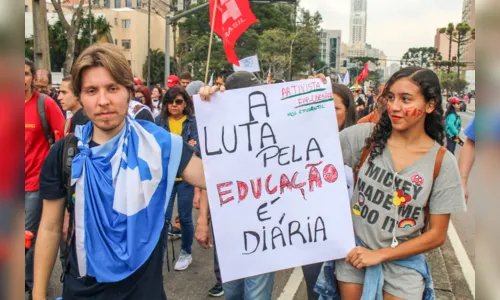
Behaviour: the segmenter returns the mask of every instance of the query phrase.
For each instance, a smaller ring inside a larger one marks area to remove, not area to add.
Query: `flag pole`
[[[215,19],[217,7],[217,4],[218,0],[213,0],[214,2],[214,6],[212,15],[211,20],[211,31],[209,45],[207,61],[206,65],[205,84],[206,86],[207,84],[208,78],[209,66],[211,54],[212,43],[214,31]]]

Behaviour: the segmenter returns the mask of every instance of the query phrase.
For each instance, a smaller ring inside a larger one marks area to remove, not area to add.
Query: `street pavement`
[[[475,225],[472,210],[464,213],[454,214],[452,218],[452,223],[458,236],[458,247],[456,239],[449,238],[444,246],[440,249],[433,251],[427,255],[431,268],[438,300],[453,299],[465,300],[474,299],[470,291],[469,284],[463,271],[467,258],[474,268],[475,254],[474,240],[475,236]],[[170,272],[167,271],[167,263],[164,264],[164,285],[168,299],[181,300],[195,300],[214,299],[208,296],[207,292],[215,283],[215,277],[213,271],[213,249],[208,250],[202,249],[194,240],[193,247],[193,263],[186,271],[173,271],[172,252],[171,240],[168,245],[170,262]],[[305,282],[299,267],[294,273],[293,269],[281,271],[276,273],[275,283],[273,293],[273,300],[307,300]],[[61,286],[59,279],[61,268],[58,260],[52,275],[49,290],[48,299],[54,299],[61,295]],[[471,111],[460,113],[465,128],[474,115]],[[173,241],[176,255],[180,252],[180,240]],[[473,168],[470,181],[479,176],[478,171]],[[465,257],[455,254],[460,252],[460,244],[466,252]],[[470,191],[470,202],[475,201],[473,187]],[[198,211],[194,209],[193,217],[196,221]],[[460,154],[461,147],[458,145],[456,156]],[[469,271],[467,276],[471,276]]]

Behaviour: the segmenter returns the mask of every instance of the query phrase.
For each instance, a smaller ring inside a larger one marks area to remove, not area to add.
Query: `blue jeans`
[[[181,233],[182,237],[181,242],[181,249],[185,251],[189,254],[193,253],[192,252],[192,247],[194,236],[194,230],[192,212],[193,208],[194,186],[191,185],[183,181],[175,182],[169,202],[166,213],[166,221],[171,221],[172,217],[174,203],[176,194],[177,195],[178,207],[178,211],[179,219],[181,227]]]
[[[456,145],[456,143],[451,137],[447,136],[447,141],[446,148],[453,154],[455,153]]]
[[[42,200],[39,196],[39,190],[34,192],[25,192],[25,230],[31,231],[35,236],[32,240],[31,247],[28,251],[25,256],[25,282],[28,287],[33,288],[34,257],[34,251],[36,240],[37,233],[40,222],[42,211]]]
[[[275,273],[274,272],[270,273],[264,274],[250,277],[229,282],[223,284],[224,295],[226,300],[271,300],[274,282]]]

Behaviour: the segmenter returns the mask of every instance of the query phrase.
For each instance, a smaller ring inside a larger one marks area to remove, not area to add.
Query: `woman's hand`
[[[319,74],[318,74],[313,78],[320,79],[321,79],[323,83],[323,84],[327,84],[327,79],[325,75],[321,73]]]
[[[193,147],[198,143],[194,140],[192,139],[188,141],[188,144]]]
[[[384,258],[382,254],[376,250],[370,250],[366,248],[358,246],[350,251],[346,258],[346,263],[351,263],[355,268],[360,269],[366,267],[377,265],[383,262]]]
[[[210,86],[205,86],[201,88],[198,93],[203,101],[210,101],[210,96],[216,93],[217,92],[223,92],[225,91],[225,87],[223,86],[217,87],[219,86],[208,87]]]

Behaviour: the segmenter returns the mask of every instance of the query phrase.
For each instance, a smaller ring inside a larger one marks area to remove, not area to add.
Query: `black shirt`
[[[76,125],[84,125],[89,121],[88,117],[84,114],[84,112],[82,108],[81,108],[71,117],[71,121],[70,128],[69,132],[74,133]]]
[[[84,299],[103,300],[121,300],[130,299],[167,300],[163,287],[162,260],[162,237],[160,237],[156,247],[147,261],[129,277],[121,281],[112,283],[98,283],[95,278],[90,276],[80,277],[78,267],[75,245],[73,240],[71,251],[69,255],[69,270],[65,277],[63,288],[63,299],[74,300]],[[63,177],[62,166],[63,146],[64,140],[61,139],[51,148],[42,168],[40,176],[40,195],[43,200],[56,200],[65,197],[67,192],[64,186],[65,179]],[[184,142],[179,168],[176,176],[180,177],[193,155],[193,150]],[[98,146],[94,143],[90,143],[91,147]]]
[[[137,120],[144,120],[149,121],[153,123],[154,123],[153,115],[152,114],[149,110],[145,109],[141,111],[135,116],[136,121]]]

